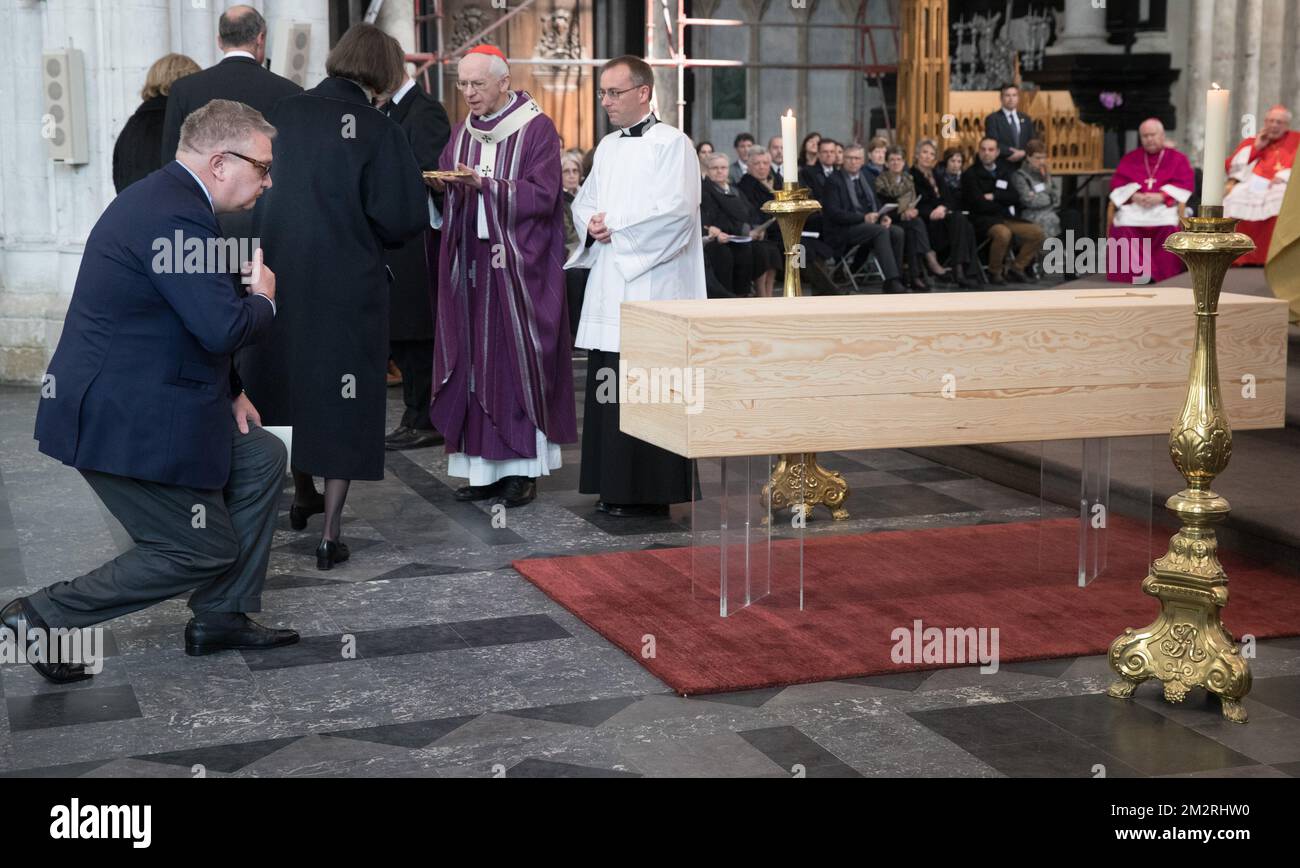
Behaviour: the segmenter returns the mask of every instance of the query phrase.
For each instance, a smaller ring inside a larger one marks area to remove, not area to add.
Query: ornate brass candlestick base
[[[1249,236],[1234,232],[1237,220],[1222,218],[1222,207],[1202,207],[1204,216],[1182,220],[1183,230],[1169,237],[1163,246],[1184,260],[1192,276],[1195,300],[1196,329],[1187,396],[1181,412],[1170,430],[1170,457],[1189,487],[1170,497],[1165,505],[1180,519],[1181,529],[1171,540],[1168,552],[1154,563],[1142,586],[1143,593],[1159,598],[1162,611],[1155,622],[1142,630],[1128,629],[1111,644],[1108,662],[1121,678],[1110,686],[1108,695],[1128,699],[1140,683],[1154,677],[1163,682],[1165,700],[1180,703],[1191,687],[1203,687],[1221,698],[1223,715],[1229,720],[1245,724],[1248,715],[1241,703],[1252,683],[1248,665],[1220,618],[1228,599],[1227,577],[1217,557],[1217,542],[1213,525],[1229,515],[1229,503],[1210,489],[1211,481],[1225,469],[1231,456],[1231,431],[1220,401],[1214,322],[1225,271],[1237,257],[1255,248]]]
[[[763,486],[762,499],[774,509],[802,505],[802,514],[808,518],[814,505],[821,504],[830,509],[835,520],[843,520],[849,517],[843,503],[848,493],[848,485],[839,473],[824,469],[817,462],[815,453],[793,453],[782,455],[768,485]],[[776,216],[785,246],[784,298],[801,297],[800,269],[806,260],[806,251],[802,242],[802,230],[807,218],[820,209],[820,204],[809,197],[809,190],[792,181],[786,181],[781,190],[775,191],[775,198],[764,204],[762,211]]]

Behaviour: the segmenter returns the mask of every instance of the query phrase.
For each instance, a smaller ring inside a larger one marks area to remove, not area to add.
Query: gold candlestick
[[[1142,585],[1143,592],[1161,600],[1161,611],[1155,622],[1139,631],[1129,628],[1112,642],[1108,661],[1120,678],[1107,689],[1110,696],[1127,699],[1142,681],[1157,677],[1164,685],[1164,699],[1179,703],[1192,687],[1203,687],[1221,698],[1223,716],[1232,722],[1245,723],[1248,716],[1241,702],[1252,684],[1248,664],[1220,618],[1228,599],[1227,576],[1217,558],[1217,542],[1213,525],[1227,518],[1230,504],[1210,489],[1211,481],[1225,470],[1231,455],[1231,430],[1220,400],[1215,335],[1218,302],[1226,270],[1237,257],[1255,248],[1249,236],[1235,232],[1236,220],[1223,217],[1220,206],[1203,206],[1199,217],[1182,219],[1183,230],[1169,237],[1163,246],[1184,260],[1192,277],[1195,302],[1196,329],[1187,396],[1169,435],[1170,456],[1189,486],[1168,499],[1166,506],[1180,519],[1181,529],[1171,540],[1168,552],[1154,563]]]
[[[848,493],[848,484],[839,473],[822,468],[817,462],[815,453],[782,454],[768,484],[761,489],[763,501],[775,509],[800,505],[803,516],[808,517],[816,504],[826,505],[835,520],[845,520],[850,516],[843,505]],[[807,219],[822,207],[809,196],[809,190],[788,179],[781,190],[775,191],[775,198],[765,203],[761,210],[776,216],[785,246],[784,298],[801,297],[800,270],[807,257],[802,240],[802,230]]]

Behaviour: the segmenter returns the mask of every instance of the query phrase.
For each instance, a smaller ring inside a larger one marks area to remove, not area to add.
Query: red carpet
[[[719,618],[717,599],[692,598],[689,547],[517,561],[513,565],[525,577],[684,696],[952,666],[948,663],[892,662],[893,631],[921,619],[924,627],[999,628],[999,662],[1101,654],[1125,627],[1141,628],[1155,619],[1159,603],[1140,592],[1143,569],[1113,571],[1081,589],[1065,578],[1044,578],[1039,568],[1040,523],[1033,522],[808,538],[805,544],[805,611],[799,611],[796,587],[779,572],[798,551],[787,543],[774,544],[772,595],[728,618]],[[1221,555],[1230,579],[1230,600],[1224,622],[1237,638],[1247,633],[1263,638],[1300,634],[1300,578],[1227,553]],[[1111,563],[1141,563],[1147,552],[1146,526],[1112,519]],[[1169,535],[1157,528],[1154,545],[1162,554]],[[654,636],[654,656],[643,656],[646,635]],[[1051,523],[1054,532],[1075,525],[1073,518]]]

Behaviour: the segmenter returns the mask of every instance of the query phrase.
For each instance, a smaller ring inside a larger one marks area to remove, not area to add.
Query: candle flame
[[[1212,89],[1217,90],[1221,90],[1221,89],[1220,85],[1216,82],[1212,82]]]
[[[792,108],[787,110],[786,117],[793,117],[793,110]]]

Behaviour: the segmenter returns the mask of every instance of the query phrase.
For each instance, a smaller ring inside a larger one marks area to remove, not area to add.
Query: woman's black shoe
[[[341,540],[333,541],[322,539],[316,550],[317,570],[331,570],[334,564],[346,561],[350,555],[348,548]]]
[[[322,496],[305,508],[296,503],[292,504],[289,511],[290,527],[295,530],[302,530],[306,528],[308,519],[311,515],[324,513],[324,500]]]

